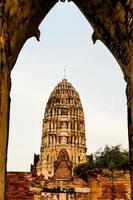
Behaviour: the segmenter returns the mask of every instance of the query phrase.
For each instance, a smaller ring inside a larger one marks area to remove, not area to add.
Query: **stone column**
[[[56,144],[55,134],[54,136],[53,134],[53,146],[57,145]]]
[[[0,199],[3,200],[4,200],[5,188],[5,175],[6,171],[7,153],[8,138],[9,124],[9,119],[10,101],[10,69],[5,65],[4,67],[0,66],[1,67],[0,70]]]
[[[131,182],[131,193],[133,198],[133,75],[132,77],[131,75],[130,80],[127,85],[127,105],[128,121],[128,132],[129,144],[129,148],[130,162],[130,166]]]
[[[11,69],[9,62],[9,57],[11,53],[10,48],[9,34],[7,32],[7,22],[5,22],[4,15],[3,16],[1,12],[0,19],[0,199],[2,200],[6,199],[4,198],[5,192],[5,180],[6,172],[7,152],[8,138],[9,126],[9,122],[10,102],[10,95],[11,81],[10,77]],[[0,8],[2,11],[1,7]]]
[[[67,198],[66,193],[59,193],[59,200],[67,200]]]

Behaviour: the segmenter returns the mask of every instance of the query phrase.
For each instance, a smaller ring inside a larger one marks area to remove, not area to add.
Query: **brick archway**
[[[6,164],[7,156],[8,134],[9,123],[10,101],[10,97],[11,81],[10,77],[11,71],[16,61],[20,51],[26,41],[31,37],[35,36],[39,41],[40,32],[38,29],[39,25],[53,6],[57,3],[57,0],[14,0],[10,1],[2,0],[0,2],[0,162],[0,180],[1,178],[0,187],[0,199],[3,200],[4,198],[4,193]],[[127,88],[126,92],[127,98],[128,122],[128,133],[129,139],[130,159],[131,172],[132,188],[132,194],[133,192],[133,124],[133,0],[120,0],[116,1],[108,0],[72,0],[77,5],[93,28],[94,30],[92,37],[93,42],[95,43],[97,39],[101,40],[108,48],[114,56],[119,64],[123,72],[125,80],[127,83]],[[62,0],[63,2],[66,0]]]

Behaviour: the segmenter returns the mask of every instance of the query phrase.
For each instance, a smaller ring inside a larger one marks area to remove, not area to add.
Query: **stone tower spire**
[[[43,174],[46,178],[50,177],[54,175],[54,163],[56,162],[60,152],[65,149],[68,154],[70,160],[73,167],[78,164],[86,161],[86,149],[85,128],[84,115],[82,106],[79,95],[73,86],[64,78],[55,88],[52,92],[47,103],[46,107],[43,121],[42,134],[42,138],[39,161],[37,167],[37,171],[38,175]]]

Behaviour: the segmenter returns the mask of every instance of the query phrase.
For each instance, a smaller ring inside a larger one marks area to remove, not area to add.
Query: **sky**
[[[64,77],[64,69],[66,69],[66,78],[76,89],[80,96],[85,115],[87,153],[90,154],[97,151],[101,147],[103,147],[107,144],[111,146],[122,144],[123,148],[128,148],[127,119],[125,90],[126,86],[121,69],[112,55],[106,47],[99,41],[94,45],[93,45],[91,37],[93,31],[89,23],[77,7],[72,2],[68,3],[59,2],[55,6],[44,19],[39,28],[41,32],[40,42],[38,43],[35,38],[29,39],[24,46],[19,56],[16,64],[12,72],[11,108],[9,137],[8,156],[8,171],[30,171],[30,165],[33,161],[34,153],[40,153],[40,149],[42,132],[42,122],[44,115],[45,107],[50,94],[54,88]]]

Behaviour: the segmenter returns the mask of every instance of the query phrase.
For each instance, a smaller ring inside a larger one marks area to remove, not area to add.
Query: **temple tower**
[[[55,88],[52,92],[47,103],[44,116],[43,122],[42,133],[42,137],[40,153],[39,161],[37,165],[37,175],[43,174],[46,179],[54,175],[54,164],[57,160],[60,153],[63,149],[65,149],[69,157],[72,167],[72,168],[76,165],[80,163],[86,162],[86,148],[85,127],[84,114],[81,102],[79,95],[73,86],[64,78]]]

